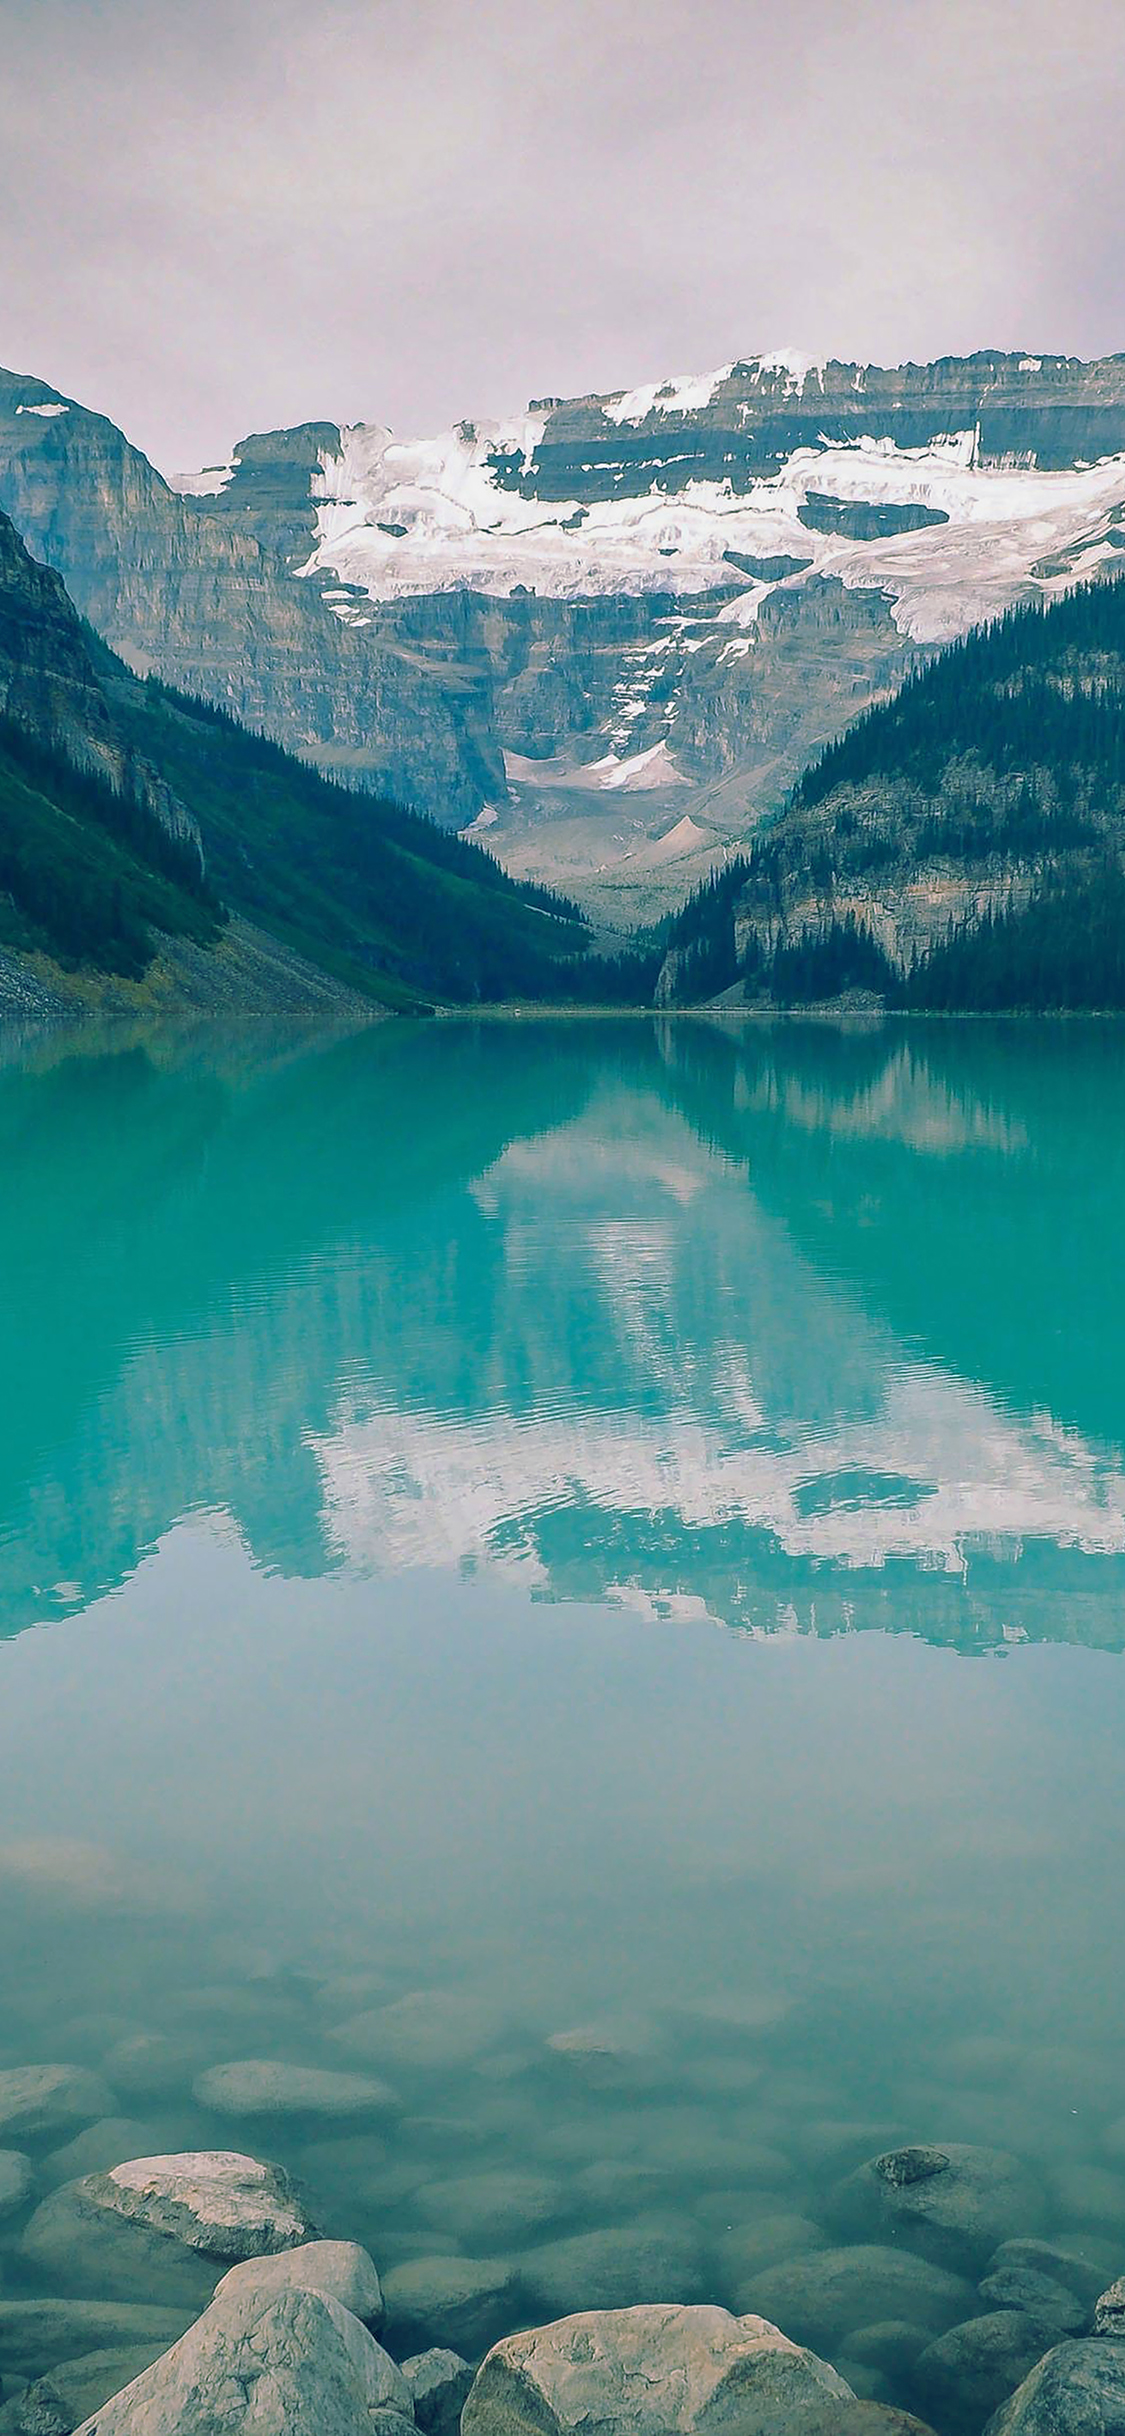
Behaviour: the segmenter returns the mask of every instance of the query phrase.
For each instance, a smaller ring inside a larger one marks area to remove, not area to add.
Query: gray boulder
[[[319,2240],[269,2256],[243,2261],[231,2268],[214,2288],[216,2300],[228,2294],[255,2290],[262,2293],[295,2288],[328,2296],[376,2332],[384,2318],[384,2304],[378,2275],[368,2252],[353,2241]]]
[[[39,2269],[71,2290],[203,2307],[213,2292],[218,2262],[225,2264],[296,2246],[315,2230],[291,2183],[279,2169],[235,2153],[219,2151],[131,2160],[102,2175],[89,2175],[54,2192],[37,2209],[23,2235],[22,2252]]]
[[[977,2289],[990,2311],[1020,2311],[1033,2318],[1044,2329],[1044,2347],[1065,2337],[1088,2331],[1089,2311],[1074,2293],[1048,2276],[1027,2265],[1010,2264],[992,2268]]]
[[[410,2395],[400,2371],[357,2319],[328,2297],[291,2288],[282,2291],[232,2293],[215,2302],[168,2353],[84,2423],[84,2436],[250,2436],[371,2436],[373,2414],[388,2411],[410,2424]]]
[[[113,2396],[143,2373],[168,2348],[164,2343],[151,2343],[96,2351],[63,2363],[27,2386],[24,2392],[0,2409],[0,2436],[67,2436]]]
[[[940,2147],[915,2147],[891,2151],[869,2160],[835,2189],[829,2204],[830,2220],[841,2230],[867,2240],[905,2243],[939,2266],[970,2274],[984,2265],[999,2243],[1010,2237],[1040,2234],[1045,2222],[1045,2195],[1034,2174],[1008,2152],[948,2142]]]
[[[88,2126],[67,2143],[53,2150],[41,2160],[40,2173],[53,2186],[110,2170],[128,2161],[168,2151],[173,2145],[154,2124],[123,2117],[110,2117]]]
[[[246,2058],[210,2068],[197,2077],[192,2089],[198,2104],[224,2117],[316,2117],[347,2120],[381,2114],[396,2106],[397,2100],[385,2083],[366,2074],[342,2072]]]
[[[1125,2338],[1125,2277],[1118,2280],[1100,2295],[1095,2305],[1093,2328],[1095,2335],[1117,2338]]]
[[[667,2304],[604,2312],[587,2312],[503,2340],[494,2347],[480,2369],[462,2416],[462,2436],[568,2436],[571,2430],[589,2436],[721,2436],[805,2436],[811,2413],[824,2404],[850,2402],[850,2390],[833,2369],[756,2316],[737,2319],[719,2308]]]
[[[1014,2268],[1027,2268],[1049,2279],[1075,2296],[1090,2311],[1116,2268],[1117,2252],[1115,2246],[1103,2237],[1090,2236],[1061,2243],[1029,2239],[1017,2239],[1002,2243],[986,2266],[988,2275]]]
[[[487,2251],[531,2238],[560,2213],[565,2197],[563,2187],[551,2177],[523,2170],[496,2170],[430,2183],[418,2191],[415,2204],[420,2215],[470,2246]]]
[[[432,2255],[406,2261],[392,2268],[382,2281],[388,2326],[393,2332],[398,2350],[411,2344],[446,2345],[477,2359],[514,2316],[517,2287],[515,2271],[506,2260]]]
[[[1125,2436],[1125,2344],[1095,2337],[1065,2342],[1048,2352],[988,2422],[986,2436]]]
[[[402,2372],[411,2393],[415,2420],[426,2436],[458,2436],[463,2408],[473,2383],[473,2368],[456,2352],[441,2348],[432,2348],[401,2362]]]
[[[551,2315],[561,2317],[575,2311],[611,2311],[641,2303],[668,2303],[671,2298],[692,2302],[702,2297],[704,2286],[698,2238],[691,2224],[677,2217],[645,2217],[619,2227],[598,2229],[537,2246],[523,2255],[519,2272],[535,2303]]]
[[[473,2060],[494,2042],[504,2026],[502,2011],[490,2001],[471,1992],[452,1989],[416,1991],[387,2005],[354,2015],[338,2025],[328,2034],[343,2050],[368,2062],[414,2070],[444,2070]]]
[[[0,2355],[6,2373],[35,2379],[61,2364],[97,2350],[149,2347],[163,2351],[176,2341],[190,2322],[190,2311],[106,2300],[12,2298],[0,2301]]]
[[[834,2352],[844,2347],[853,2330],[891,2319],[909,2322],[933,2335],[966,2318],[975,2306],[975,2291],[963,2280],[910,2253],[885,2246],[860,2245],[824,2250],[782,2263],[751,2279],[743,2289],[748,2305],[815,2349]]]
[[[953,2328],[922,2352],[916,2363],[911,2382],[912,2399],[936,2421],[945,2436],[978,2436],[991,2414],[1014,2391],[1043,2354],[1050,2340],[1036,2321],[1015,2310],[995,2310]]]
[[[0,2139],[27,2140],[68,2135],[84,2123],[114,2114],[115,2102],[111,2089],[92,2071],[73,2065],[32,2065],[0,2071]]]
[[[30,2159],[20,2151],[0,2150],[0,2222],[17,2213],[30,2197],[33,2181],[33,2170]]]
[[[888,2320],[850,2331],[848,2337],[848,2358],[863,2366],[877,2368],[897,2390],[905,2385],[916,2360],[929,2341],[928,2334],[918,2326],[902,2320]]]

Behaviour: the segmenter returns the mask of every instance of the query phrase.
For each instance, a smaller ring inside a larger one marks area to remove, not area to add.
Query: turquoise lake
[[[663,2224],[687,2290],[634,2297],[740,2299],[730,2227],[820,2214],[842,2173],[898,2142],[976,2141],[1015,2151],[1042,2184],[1042,2231],[1125,2246],[1125,1796],[1125,1033],[1099,1024],[856,1026],[516,1020],[395,1027],[320,1040],[259,1027],[232,1037],[7,1044],[0,1094],[0,2065],[71,2061],[103,2070],[145,2150],[227,2145],[280,2156],[315,2191],[325,2228],[367,2241],[381,2269],[426,2254],[523,2256],[583,2230]],[[244,2057],[381,2070],[395,2101],[371,2127],[219,2125],[191,2095],[197,2072]],[[122,2087],[106,2060],[143,2032],[166,2037],[164,2077]],[[353,2028],[418,1991],[418,2039]],[[28,2285],[12,2226],[4,2276]]]

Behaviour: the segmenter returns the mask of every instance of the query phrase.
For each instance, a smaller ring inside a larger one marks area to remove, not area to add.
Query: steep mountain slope
[[[250,941],[254,1002],[317,1003],[326,995],[322,976],[385,1006],[414,1005],[432,996],[462,1002],[509,996],[565,996],[603,989],[613,978],[586,955],[587,936],[562,903],[521,891],[488,855],[388,803],[341,788],[208,706],[176,695],[154,678],[140,682],[80,620],[57,573],[36,564],[5,517],[0,516],[0,949],[53,960],[56,989],[65,970],[91,970],[136,983],[172,941],[223,953],[221,998],[233,994],[227,908],[249,921],[282,951]],[[240,929],[237,962],[246,963],[247,942]]]
[[[1125,1007],[1125,580],[1124,576],[1085,585],[1054,604],[1030,603],[957,643],[909,679],[894,700],[869,712],[804,774],[779,820],[678,916],[658,993],[667,1004],[710,998],[742,980],[747,995],[800,1003],[861,989],[907,1005],[958,1008]]]
[[[541,401],[511,422],[465,423],[435,440],[398,442],[378,425],[313,424],[243,440],[223,467],[166,482],[112,425],[26,377],[0,375],[0,500],[36,549],[62,570],[81,608],[132,665],[220,703],[325,768],[424,807],[451,828],[480,823],[511,870],[554,878],[627,919],[673,901],[783,796],[817,749],[938,645],[1023,598],[1051,595],[1112,559],[1125,534],[1125,360],[989,355],[890,370],[767,354],[705,376],[592,399]]]

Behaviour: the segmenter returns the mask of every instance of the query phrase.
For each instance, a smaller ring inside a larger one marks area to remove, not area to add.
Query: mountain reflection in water
[[[1125,1644],[1125,1324],[1118,1281],[1125,1156],[1119,1033],[1099,1025],[715,1026],[684,1022],[391,1025],[329,1042],[266,1033],[14,1053],[0,1075],[0,1326],[9,1392],[0,1423],[0,1601],[7,1631],[62,1613],[123,1582],[176,1521],[200,1511],[232,1518],[258,1564],[286,1575],[501,1566],[548,1599],[612,1600],[649,1614],[774,1631],[891,1628],[975,1650],[1017,1637]]]

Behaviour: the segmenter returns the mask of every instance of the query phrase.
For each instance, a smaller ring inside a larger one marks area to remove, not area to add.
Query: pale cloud
[[[529,394],[626,385],[778,344],[892,361],[994,345],[1101,354],[1125,345],[1119,127],[1125,77],[1125,18],[1116,0],[852,0],[458,0],[170,0],[0,0],[0,234],[3,274],[0,358],[111,412],[166,467],[219,458],[245,430],[311,417],[373,418],[418,431],[522,405]]]

